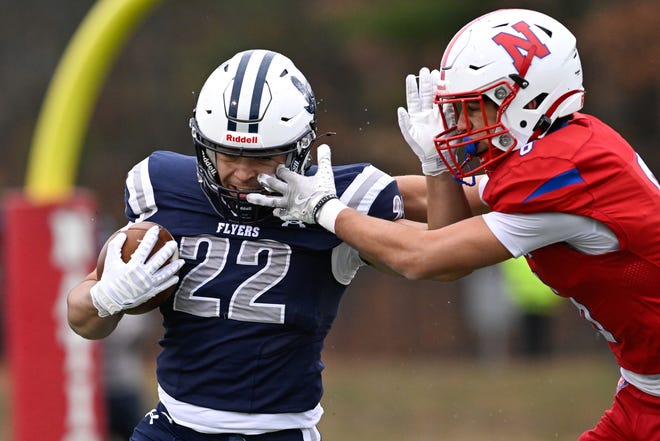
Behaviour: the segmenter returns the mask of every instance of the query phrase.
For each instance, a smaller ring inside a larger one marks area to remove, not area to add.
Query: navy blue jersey
[[[209,409],[235,412],[272,414],[307,411],[318,405],[322,394],[321,372],[324,367],[321,358],[323,342],[335,318],[347,281],[340,282],[333,269],[333,251],[342,243],[337,237],[318,226],[284,221],[274,217],[254,225],[240,224],[224,218],[214,211],[198,184],[195,158],[171,152],[157,151],[130,170],[126,183],[126,215],[131,222],[149,219],[162,225],[171,232],[179,244],[179,254],[185,261],[176,293],[161,307],[165,330],[157,365],[159,387],[176,400]],[[334,167],[337,192],[344,203],[370,215],[390,220],[402,218],[402,205],[396,182],[389,176],[369,164]]]

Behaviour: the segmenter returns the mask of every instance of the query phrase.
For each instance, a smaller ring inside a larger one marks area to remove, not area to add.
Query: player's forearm
[[[351,209],[346,209],[340,212],[335,222],[335,232],[344,241],[358,250],[363,257],[377,268],[387,267],[396,273],[408,279],[421,279],[454,280],[459,276],[451,265],[445,263],[448,259],[430,257],[435,252],[429,245],[429,231],[398,222],[392,222],[368,216]]]
[[[116,327],[121,318],[121,314],[104,318],[99,317],[97,309],[93,305],[89,291],[96,281],[88,278],[72,289],[69,293],[67,299],[67,315],[70,327],[75,332],[81,336],[88,339],[100,339],[109,335]]]
[[[452,176],[448,173],[443,173],[436,176],[426,176],[426,185],[428,204],[427,212],[429,229],[436,229],[441,228],[472,216],[472,211],[468,203],[462,184],[454,180]]]
[[[404,203],[405,215],[406,219],[424,223],[427,222],[429,208],[434,219],[434,229],[461,220],[467,216],[484,214],[488,209],[479,198],[478,184],[480,177],[477,177],[477,184],[473,186],[462,185],[455,181],[448,173],[437,176],[405,175],[395,177]],[[428,199],[429,189],[432,193],[432,197]]]
[[[380,263],[408,279],[432,279],[442,281],[451,281],[456,280],[479,268],[503,261],[511,257],[510,253],[499,241],[490,230],[481,216],[475,216],[437,230],[424,230],[399,222],[392,222],[368,216],[351,209],[343,209],[336,218],[334,225],[337,236],[356,249],[367,261]]]

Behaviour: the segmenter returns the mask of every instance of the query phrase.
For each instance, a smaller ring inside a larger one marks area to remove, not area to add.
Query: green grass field
[[[489,368],[467,361],[457,362],[448,360],[422,361],[391,361],[327,359],[325,379],[326,392],[322,403],[326,412],[320,426],[325,441],[356,441],[360,440],[407,441],[443,440],[452,441],[565,441],[574,440],[598,421],[603,411],[609,407],[618,376],[618,369],[609,357],[553,359],[539,364],[521,361]]]
[[[481,366],[472,360],[383,360],[340,357],[326,354],[325,393],[322,403],[326,412],[320,426],[325,441],[575,441],[581,432],[593,426],[610,403],[618,376],[617,368],[611,358],[600,356],[585,358],[557,358],[537,363],[518,361],[491,367]],[[11,408],[6,392],[10,380],[4,367],[0,366],[0,439],[10,441],[7,418]],[[151,367],[147,367],[148,381],[154,385]]]

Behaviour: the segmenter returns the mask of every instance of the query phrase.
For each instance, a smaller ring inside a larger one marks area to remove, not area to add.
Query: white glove
[[[123,262],[121,255],[121,249],[127,237],[125,233],[120,233],[108,243],[104,269],[101,279],[90,289],[92,301],[97,310],[100,317],[105,317],[116,314],[121,311],[135,307],[147,301],[159,293],[172,286],[178,282],[178,272],[184,263],[183,259],[176,259],[162,268],[163,264],[174,255],[178,247],[174,240],[169,241],[148,260],[147,259],[158,239],[159,227],[154,225],[145,233],[140,244],[135,250],[128,263]]]
[[[337,198],[331,161],[331,153],[328,145],[324,144],[317,148],[318,166],[317,173],[313,176],[306,176],[293,172],[281,165],[276,170],[277,177],[265,174],[260,174],[257,179],[265,187],[281,194],[281,195],[267,195],[252,193],[247,195],[247,201],[254,204],[275,208],[273,214],[284,221],[298,220],[311,224],[317,223],[333,233],[335,220],[340,211],[347,207]]]
[[[407,110],[402,107],[398,107],[398,121],[402,135],[413,151],[418,157],[422,165],[423,175],[437,175],[448,170],[436,150],[434,140],[435,136],[443,131],[443,123],[438,106],[434,102],[434,97],[439,78],[439,70],[430,71],[426,68],[422,68],[419,73],[419,88],[415,76],[411,74],[406,77],[406,88]]]

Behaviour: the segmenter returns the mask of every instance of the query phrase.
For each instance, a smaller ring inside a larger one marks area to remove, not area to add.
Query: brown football
[[[155,225],[160,226],[159,236],[158,240],[149,256],[150,257],[168,241],[174,238],[167,229],[155,223],[147,221],[142,221],[122,228],[113,233],[106,241],[101,250],[98,257],[96,270],[99,281],[103,272],[107,249],[108,242],[120,232],[123,232],[128,236],[122,248],[122,261],[128,262],[131,256],[140,243],[144,235],[149,228]],[[127,314],[143,314],[152,310],[158,307],[173,294],[176,286],[172,286],[158,294],[146,302],[136,307],[123,311]],[[179,256],[176,253],[166,264]]]

